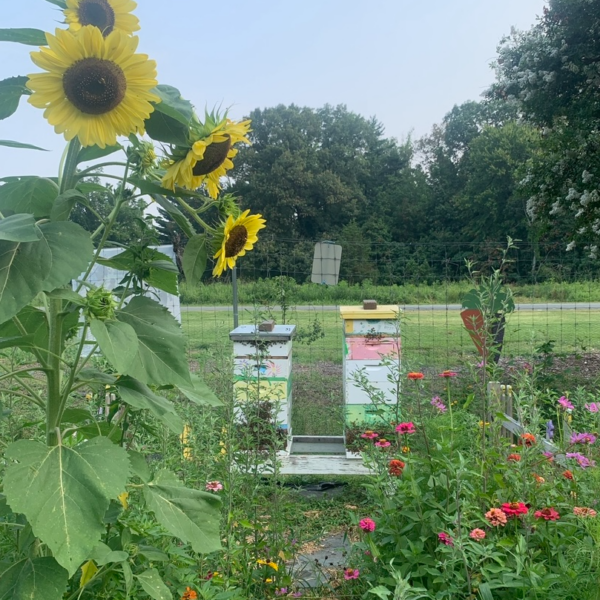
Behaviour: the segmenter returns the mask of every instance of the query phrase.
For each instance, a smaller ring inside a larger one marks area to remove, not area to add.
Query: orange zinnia
[[[188,586],[185,591],[181,598],[181,600],[197,600],[197,592],[193,590]]]
[[[420,372],[409,372],[407,376],[409,380],[419,380],[424,378],[424,374]]]

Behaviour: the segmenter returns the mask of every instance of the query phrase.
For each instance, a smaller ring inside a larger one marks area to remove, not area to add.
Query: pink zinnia
[[[586,409],[591,412],[594,413],[600,412],[600,403],[594,402],[592,403],[586,403],[585,406]]]
[[[505,526],[507,522],[507,517],[505,513],[501,509],[497,508],[492,508],[487,512],[485,513],[485,517],[491,525],[496,527],[501,526]]]
[[[373,444],[378,447],[383,448],[391,446],[391,443],[383,438]]]
[[[573,512],[576,516],[584,518],[592,518],[597,516],[597,512],[593,509],[586,507],[574,507]]]
[[[207,491],[216,492],[223,490],[223,485],[221,482],[217,481],[209,481],[208,483],[207,481],[205,488]]]
[[[554,521],[558,520],[560,516],[558,512],[554,508],[548,507],[541,510],[539,510],[534,513],[534,517],[538,519],[543,519],[547,521]]]
[[[511,503],[506,503],[502,504],[501,509],[508,517],[517,517],[523,514],[527,514],[528,508],[524,503],[520,502],[513,502]]]
[[[372,532],[375,530],[376,526],[375,522],[370,518],[363,518],[359,523],[360,528],[364,531],[368,532]]]
[[[440,377],[448,378],[452,377],[456,377],[458,374],[459,373],[450,370],[446,370],[439,374]]]
[[[475,528],[470,532],[469,537],[473,539],[478,541],[483,540],[486,536],[486,535],[485,531],[479,528]]]
[[[411,434],[416,433],[416,431],[415,426],[413,422],[405,422],[401,423],[396,426],[395,431],[401,434]]]
[[[431,401],[431,405],[435,408],[441,413],[446,413],[447,409],[446,405],[444,404],[439,396],[434,396]]]
[[[359,570],[357,569],[348,568],[344,570],[344,579],[347,580],[358,579],[360,574]]]
[[[572,410],[574,409],[574,405],[564,396],[563,396],[559,398],[558,402],[561,407],[566,410]]]
[[[444,532],[438,533],[438,537],[439,541],[445,545],[450,546],[454,546],[454,543],[452,537],[448,534]]]
[[[376,432],[369,430],[368,430],[361,434],[361,438],[368,439],[374,439],[378,437],[378,435]]]

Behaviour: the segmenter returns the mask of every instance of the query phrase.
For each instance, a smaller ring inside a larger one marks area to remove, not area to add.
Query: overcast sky
[[[374,116],[384,125],[386,135],[401,139],[410,134],[417,138],[429,132],[455,104],[477,99],[494,78],[489,66],[501,37],[509,33],[511,28],[528,29],[542,12],[545,0],[331,0],[235,0],[206,2],[199,0],[138,0],[137,14],[141,23],[139,50],[157,61],[159,82],[175,86],[200,110],[217,105],[231,107],[230,115],[238,120],[255,108],[287,104],[315,107],[341,104],[366,117]],[[0,124],[0,138],[30,143],[52,150],[48,153],[0,148],[0,175],[56,175],[64,142],[43,119],[42,112],[22,101],[17,113]],[[33,27],[53,32],[63,17],[55,6],[43,0],[2,1],[0,27]],[[38,71],[28,57],[33,47],[0,42],[0,79]]]

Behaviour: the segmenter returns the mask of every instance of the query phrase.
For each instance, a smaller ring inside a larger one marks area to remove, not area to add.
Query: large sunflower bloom
[[[114,31],[104,39],[98,27],[86,26],[75,34],[68,31],[56,30],[56,35],[46,34],[48,46],[31,53],[33,63],[48,72],[30,75],[27,87],[34,92],[28,100],[33,106],[44,109],[44,116],[58,133],[63,133],[67,141],[77,137],[83,146],[97,145],[102,148],[116,144],[116,136],[144,132],[144,122],[155,108],[150,104],[161,100],[149,91],[156,86],[156,63],[143,54],[135,54],[138,42],[138,37],[130,37],[118,31]]]
[[[176,148],[174,155],[170,157],[169,165],[162,181],[164,187],[174,190],[176,185],[190,189],[196,189],[206,182],[209,197],[217,198],[220,188],[220,180],[233,166],[232,158],[237,154],[237,150],[233,146],[238,143],[250,143],[247,137],[250,127],[250,120],[237,123],[225,118],[216,123],[212,123],[209,117],[207,124],[209,130],[206,134],[196,139],[188,149]],[[192,139],[199,134],[192,133]]]
[[[83,26],[91,25],[98,28],[105,37],[115,30],[129,35],[140,29],[138,18],[129,13],[138,5],[132,0],[66,0],[67,7],[65,11],[66,22],[72,32],[79,31]]]
[[[232,269],[235,265],[237,258],[244,255],[248,251],[252,250],[253,246],[258,240],[257,234],[259,230],[265,227],[265,221],[260,214],[254,215],[249,215],[250,210],[246,210],[235,220],[231,214],[228,218],[223,230],[223,237],[220,247],[214,256],[217,261],[213,270],[213,276],[218,277],[228,268]]]

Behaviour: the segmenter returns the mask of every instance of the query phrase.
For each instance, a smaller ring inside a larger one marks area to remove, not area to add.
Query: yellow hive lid
[[[341,318],[347,320],[367,320],[371,319],[375,320],[390,319],[396,319],[401,311],[400,307],[397,305],[380,305],[375,309],[365,309],[361,306],[339,306]]]

